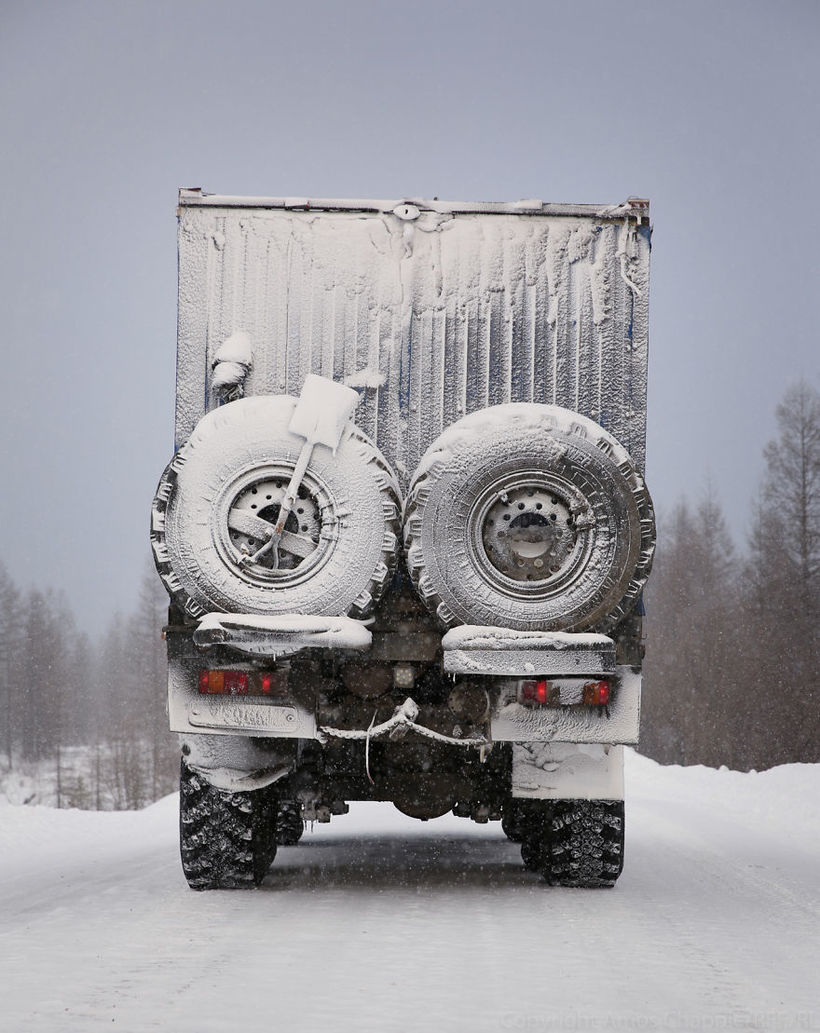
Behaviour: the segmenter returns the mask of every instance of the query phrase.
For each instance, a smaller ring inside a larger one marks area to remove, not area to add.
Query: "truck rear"
[[[297,844],[306,821],[328,821],[356,800],[382,800],[423,821],[451,812],[478,822],[497,820],[522,850],[523,863],[554,885],[613,886],[623,866],[623,746],[638,741],[642,665],[641,594],[651,567],[655,518],[643,478],[645,456],[649,242],[648,203],[633,199],[621,205],[479,204],[413,200],[360,201],[216,196],[193,190],[180,193],[176,446],[151,508],[151,541],[158,570],[171,599],[167,639],[170,726],[181,742],[180,855],[193,889],[252,887],[264,878],[279,844]]]

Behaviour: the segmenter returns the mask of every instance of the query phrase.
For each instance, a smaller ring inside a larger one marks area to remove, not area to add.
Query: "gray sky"
[[[0,0],[0,208],[4,402],[0,409],[1,557],[19,583],[64,588],[84,625],[94,630],[117,608],[131,608],[147,548],[148,511],[154,488],[172,449],[175,328],[175,200],[179,185],[226,193],[360,197],[436,196],[453,199],[618,202],[634,194],[652,199],[653,241],[648,482],[660,511],[705,490],[710,478],[741,541],[762,468],[761,449],[774,432],[774,406],[786,387],[801,375],[820,387],[817,325],[820,134],[820,3],[810,0],[504,2],[412,3],[149,2]]]

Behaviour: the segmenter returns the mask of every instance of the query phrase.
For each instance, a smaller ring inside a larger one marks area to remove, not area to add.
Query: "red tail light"
[[[521,682],[520,691],[520,701],[525,704],[535,705],[542,704],[546,704],[550,698],[550,684],[547,680],[542,679],[538,680],[528,680]]]
[[[518,699],[521,704],[531,707],[542,706],[571,706],[575,705],[604,706],[609,705],[611,692],[609,681],[596,681],[582,682],[580,678],[567,677],[548,680],[543,678],[528,680],[523,680],[518,683]]]
[[[207,694],[241,696],[267,696],[279,698],[286,698],[288,691],[288,675],[286,669],[266,672],[252,671],[237,671],[212,669],[200,671],[198,687],[200,694]]]
[[[602,706],[608,704],[610,700],[610,684],[606,681],[585,683],[583,690],[583,704]]]
[[[200,672],[199,683],[199,694],[208,694],[244,695],[248,694],[248,687],[249,677],[247,672],[239,671],[215,670],[204,670]]]

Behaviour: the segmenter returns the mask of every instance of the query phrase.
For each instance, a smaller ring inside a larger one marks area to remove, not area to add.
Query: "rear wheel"
[[[527,826],[522,847],[522,859],[527,869],[539,871],[550,884],[569,887],[590,888],[614,886],[623,868],[624,838],[624,801],[586,800],[558,800],[544,803],[539,821],[534,813]]]
[[[190,887],[197,890],[254,888],[262,882],[275,856],[274,824],[276,813],[276,801],[271,789],[232,793],[219,790],[210,785],[203,776],[191,770],[183,760],[181,766],[180,789],[180,850],[183,870]]]
[[[521,843],[525,835],[525,813],[520,800],[510,799],[504,802],[501,822],[502,830],[510,842]]]
[[[541,870],[542,856],[549,841],[553,802],[546,800],[527,800],[519,802],[519,824],[522,862],[526,870],[536,872]]]

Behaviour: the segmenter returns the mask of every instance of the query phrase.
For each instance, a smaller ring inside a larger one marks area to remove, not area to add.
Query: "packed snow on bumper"
[[[175,796],[137,813],[91,813],[0,805],[0,891],[3,1029],[48,1033],[105,1029],[197,1031],[296,1029],[313,1030],[820,1030],[816,972],[818,933],[817,857],[820,846],[820,765],[791,765],[756,774],[662,767],[629,751],[627,765],[627,839],[625,872],[613,891],[552,889],[521,868],[517,847],[507,842],[497,824],[482,827],[448,816],[422,825],[383,804],[353,804],[350,815],[308,831],[298,847],[282,848],[262,888],[253,892],[193,893],[185,885],[177,856]]]

